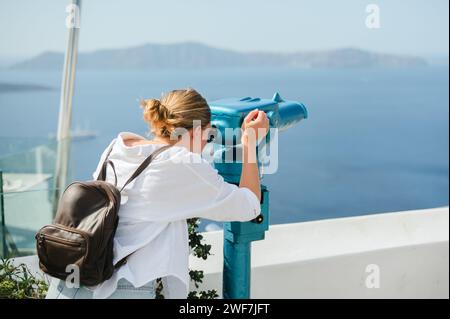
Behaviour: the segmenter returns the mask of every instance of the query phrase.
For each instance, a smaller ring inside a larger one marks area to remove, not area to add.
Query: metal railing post
[[[1,234],[1,235],[0,257],[4,258],[7,254],[6,235],[5,223],[4,202],[3,178],[3,171],[0,170],[0,224],[1,230],[0,228]]]
[[[72,112],[72,106],[76,68],[78,52],[79,26],[76,22],[71,26],[66,26],[69,28],[67,48],[66,47],[64,66],[61,87],[60,105],[57,138],[57,155],[54,180],[54,186],[55,192],[53,204],[53,211],[56,212],[57,204],[61,193],[67,184],[69,160],[70,160],[70,132]],[[81,7],[81,0],[71,0],[72,10],[76,10],[74,19],[79,19],[79,15]]]

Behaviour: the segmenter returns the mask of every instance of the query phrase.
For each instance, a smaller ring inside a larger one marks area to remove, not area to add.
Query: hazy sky
[[[449,39],[449,0],[443,0],[304,0],[159,0],[84,0],[82,6],[81,17],[80,51],[89,51],[102,48],[130,46],[149,42],[166,43],[185,41],[198,41],[215,46],[243,51],[289,51],[336,48],[350,46],[384,52],[416,54],[424,56],[435,55],[448,55]],[[0,0],[0,56],[31,56],[48,50],[64,51],[67,31],[65,24],[66,13],[65,8],[70,0]],[[372,2],[380,7],[381,29],[368,29],[365,24],[366,16],[365,7]]]

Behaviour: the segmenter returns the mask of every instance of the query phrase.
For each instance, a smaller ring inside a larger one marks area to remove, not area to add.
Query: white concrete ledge
[[[272,226],[266,234],[266,240],[253,243],[252,252],[252,298],[449,298],[449,208],[445,207],[432,209],[361,216]],[[222,232],[205,233],[205,238],[212,246],[212,255],[206,262],[192,257],[190,261],[192,269],[204,269],[206,274],[203,288],[220,290],[222,285],[223,247]],[[366,281],[373,270],[370,265],[378,269],[380,274],[380,288],[366,288]]]
[[[266,235],[266,240],[253,243],[252,252],[252,298],[449,298],[449,207],[432,209],[362,216],[272,226]],[[190,263],[192,269],[201,269],[205,271],[205,279],[201,289],[217,289],[221,294],[223,258],[223,232],[204,233],[206,241],[212,245],[212,255],[205,261],[191,256]],[[379,288],[368,288],[365,282],[375,274],[369,265],[375,265],[379,271]],[[34,271],[39,273],[36,256],[16,258],[15,263],[25,262]]]

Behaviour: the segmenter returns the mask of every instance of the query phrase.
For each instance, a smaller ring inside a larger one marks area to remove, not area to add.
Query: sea
[[[303,102],[308,110],[309,118],[279,135],[279,160],[277,173],[264,176],[263,181],[270,193],[270,223],[277,224],[447,206],[449,202],[449,67],[431,67],[388,69],[225,69],[201,70],[77,70],[73,109],[72,127],[97,132],[95,138],[75,140],[72,147],[70,176],[74,180],[90,179],[103,150],[120,131],[129,131],[144,135],[149,131],[138,104],[141,98],[159,97],[161,93],[177,88],[195,87],[208,101],[230,97],[250,97],[271,98],[276,91],[285,99]],[[60,94],[61,71],[35,70],[0,70],[0,83],[29,84],[50,88],[49,90],[0,90],[0,159],[17,152],[22,152],[36,144],[45,142],[57,129]]]

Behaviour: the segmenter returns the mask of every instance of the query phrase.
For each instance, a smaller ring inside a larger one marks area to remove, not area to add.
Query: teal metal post
[[[251,243],[247,241],[246,242],[234,243],[226,238],[224,241],[224,261],[223,284],[223,297],[226,299],[250,298],[251,262]]]
[[[250,299],[251,277],[251,242],[259,240],[263,240],[269,225],[269,210],[268,192],[265,186],[261,186],[262,199],[261,206],[261,215],[250,222],[232,222],[224,224],[224,255],[223,278],[223,297],[226,299]]]

